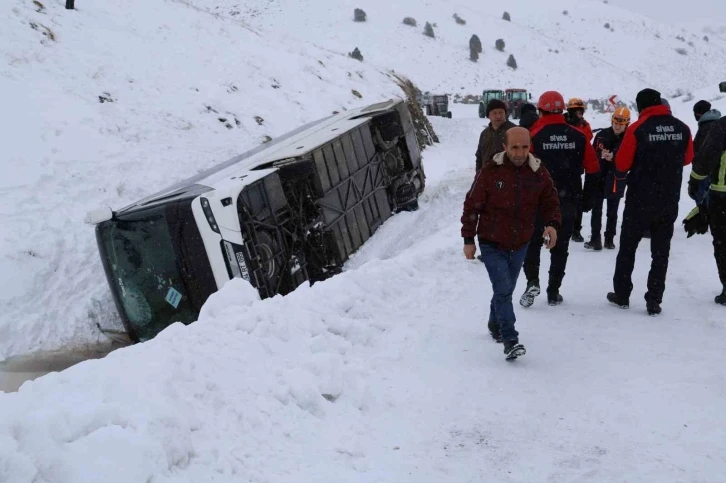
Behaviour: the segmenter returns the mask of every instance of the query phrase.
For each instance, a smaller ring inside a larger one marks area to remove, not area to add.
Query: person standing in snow
[[[530,103],[525,103],[521,108],[520,115],[519,126],[525,128],[529,130],[534,123],[539,119],[536,106]]]
[[[694,116],[698,124],[698,129],[694,139],[694,153],[697,157],[703,147],[704,142],[710,129],[721,116],[720,111],[711,108],[709,101],[701,100],[696,102],[693,108]],[[711,180],[710,174],[706,176],[701,182],[700,188],[693,198],[697,205],[704,203],[708,206],[708,197]]]
[[[503,342],[507,360],[526,354],[525,348],[519,341],[519,334],[514,327],[516,319],[512,303],[512,297],[527,249],[533,234],[538,230],[534,239],[551,249],[557,246],[558,234],[562,220],[559,205],[559,200],[552,177],[540,160],[530,153],[530,135],[525,128],[515,127],[508,130],[505,136],[504,151],[493,156],[478,173],[465,199],[463,207],[461,235],[464,239],[464,254],[467,259],[474,259],[476,252],[475,237],[478,237],[481,253],[479,260],[485,264],[493,289],[488,324],[489,332],[497,342]],[[535,227],[535,220],[538,214],[544,222],[543,226]]]
[[[486,115],[490,122],[480,135],[479,141],[476,153],[475,165],[477,173],[480,170],[484,162],[491,160],[493,155],[503,151],[504,141],[504,137],[507,130],[516,126],[512,122],[508,120],[507,106],[504,102],[498,99],[493,99],[488,102],[486,109]]]
[[[590,125],[588,121],[584,119],[584,114],[586,110],[586,105],[582,99],[578,98],[571,98],[567,104],[567,112],[565,115],[565,119],[568,124],[582,130],[586,137],[587,142],[591,143],[593,139],[593,133]],[[581,235],[583,211],[582,199],[577,206],[574,228],[571,239],[575,242],[583,242],[585,238]],[[579,186],[582,190],[582,181]]]
[[[616,233],[619,203],[624,193],[626,178],[616,176],[614,161],[618,150],[630,121],[630,110],[626,107],[619,107],[614,112],[611,118],[611,127],[598,132],[593,142],[594,147],[600,163],[600,173],[586,175],[585,186],[585,197],[589,200],[585,203],[592,208],[591,223],[591,234],[590,241],[585,243],[584,247],[589,250],[600,251],[603,247],[601,235],[603,207],[603,201],[607,199],[607,221],[604,236],[605,241],[604,246],[608,249],[615,249],[614,238]]]
[[[701,143],[698,151],[694,159],[691,173],[688,184],[688,193],[691,198],[696,198],[703,182],[710,175],[711,182],[708,197],[708,217],[709,225],[713,238],[714,254],[722,289],[721,293],[715,297],[714,301],[718,304],[726,306],[726,117],[722,117],[711,125],[705,138]]]
[[[539,97],[538,108],[542,116],[531,128],[533,154],[540,159],[551,174],[558,192],[562,217],[562,225],[557,246],[550,251],[551,259],[547,292],[549,305],[558,305],[564,301],[559,291],[565,275],[569,244],[573,232],[577,208],[582,199],[582,172],[595,173],[599,171],[599,163],[593,148],[582,131],[566,123],[563,113],[565,105],[562,95],[555,91],[547,91]],[[540,292],[539,276],[542,240],[541,229],[536,229],[524,262],[524,272],[527,278],[527,287],[520,299],[520,306],[530,307]],[[542,227],[542,220],[538,220],[538,227]]]
[[[607,294],[607,301],[622,308],[628,308],[633,285],[631,279],[638,245],[643,236],[644,227],[650,231],[652,260],[645,297],[648,315],[660,315],[665,285],[671,241],[677,216],[681,190],[683,167],[690,164],[694,156],[691,132],[687,125],[672,115],[669,107],[663,104],[659,91],[648,88],[640,91],[635,98],[640,118],[627,129],[615,159],[616,170],[620,175],[627,173],[627,193],[621,229],[620,248],[617,256],[613,283],[614,291]]]

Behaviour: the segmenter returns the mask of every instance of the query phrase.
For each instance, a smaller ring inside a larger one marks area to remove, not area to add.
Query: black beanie
[[[711,110],[711,105],[708,101],[702,100],[698,100],[700,101],[696,102],[693,108],[694,115],[700,116]]]
[[[636,104],[639,112],[642,112],[644,109],[662,104],[660,92],[650,88],[647,88],[642,90],[637,94],[636,99]]]
[[[523,114],[527,112],[532,112],[536,114],[537,110],[536,106],[530,103],[526,103],[524,104],[523,104],[520,110],[521,114]]]
[[[505,114],[507,110],[507,107],[505,103],[501,100],[497,99],[491,99],[488,103],[486,109],[486,117],[488,117],[491,111],[495,109],[501,109],[505,110]]]

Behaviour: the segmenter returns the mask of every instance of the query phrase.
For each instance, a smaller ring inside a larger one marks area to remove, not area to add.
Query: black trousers
[[[576,210],[574,214],[574,221],[573,228],[574,232],[580,233],[582,229],[583,207],[583,202],[581,196],[576,203]]]
[[[601,236],[603,208],[603,204],[605,201],[607,206],[606,219],[605,238],[614,238],[616,234],[617,229],[618,211],[620,199],[618,198],[604,200],[604,194],[594,195],[591,217],[591,239],[599,239]]]
[[[725,290],[726,288],[726,193],[719,193],[711,191],[709,195],[709,218],[710,230],[713,237],[714,254],[718,270],[719,278]]]
[[[650,230],[651,252],[652,261],[647,283],[647,291],[644,299],[660,304],[664,293],[671,241],[674,231],[674,226],[678,213],[678,208],[676,204],[665,207],[649,207],[636,200],[627,200],[625,206],[621,231],[620,246],[616,260],[616,265],[613,280],[615,294],[628,300],[633,290],[632,275],[634,267],[636,250],[646,230]]]
[[[550,251],[551,257],[549,275],[548,293],[557,293],[564,279],[570,240],[573,232],[577,205],[575,201],[560,198],[560,207],[562,214],[562,226],[557,235],[557,243]],[[543,239],[544,221],[538,218],[536,222],[533,236],[529,244],[524,263],[524,272],[528,283],[539,283],[541,252],[543,245]]]

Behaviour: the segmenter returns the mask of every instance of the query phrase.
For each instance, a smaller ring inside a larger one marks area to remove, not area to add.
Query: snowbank
[[[287,42],[258,33],[241,21],[209,14],[185,2],[172,2],[131,0],[122,4],[77,2],[78,10],[66,11],[61,1],[45,2],[42,9],[30,1],[11,0],[14,8],[0,12],[0,56],[8,61],[0,64],[0,91],[13,94],[2,101],[7,117],[2,129],[6,139],[0,157],[0,224],[3,228],[0,245],[0,358],[28,351],[91,344],[102,338],[95,325],[119,328],[96,247],[93,228],[82,224],[87,211],[103,206],[119,208],[172,183],[228,159],[266,140],[333,112],[403,95],[389,76],[342,53],[321,49],[301,41]]]
[[[483,265],[463,259],[459,233],[461,202],[473,176],[473,148],[481,124],[474,106],[456,106],[455,120],[433,119],[443,144],[426,152],[425,162],[431,181],[418,212],[398,214],[393,223],[386,223],[351,261],[355,268],[313,287],[303,286],[291,295],[259,301],[240,282],[231,282],[210,301],[200,321],[189,326],[173,325],[151,341],[25,384],[18,393],[0,396],[0,481],[71,483],[102,480],[110,482],[291,481],[346,482],[397,481],[405,482],[476,481],[541,483],[556,481],[654,481],[719,482],[726,466],[722,397],[726,390],[723,310],[711,301],[717,280],[706,235],[687,240],[681,229],[675,235],[662,317],[646,317],[642,299],[649,256],[646,243],[638,251],[631,311],[609,307],[604,296],[610,288],[615,252],[587,253],[581,244],[573,244],[563,290],[565,305],[551,309],[539,299],[530,310],[518,310],[518,327],[529,354],[514,363],[504,362],[501,347],[487,337],[485,319],[491,292]]]

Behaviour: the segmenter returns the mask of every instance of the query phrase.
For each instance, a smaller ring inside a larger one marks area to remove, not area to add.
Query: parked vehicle
[[[505,95],[509,113],[513,119],[519,119],[521,116],[521,107],[530,100],[532,96],[528,93],[526,89],[515,88],[505,89]]]
[[[438,116],[452,118],[452,113],[448,109],[448,95],[444,94],[440,94],[438,95],[432,95],[427,98],[428,102],[425,106],[426,114],[430,116]]]
[[[88,213],[86,221],[95,225],[98,248],[114,301],[128,334],[133,341],[149,340],[173,322],[188,324],[196,320],[207,298],[235,276],[249,281],[263,298],[287,294],[306,281],[319,282],[341,272],[344,262],[395,212],[418,209],[418,197],[426,185],[421,156],[408,106],[401,100],[390,100],[315,121],[115,212],[106,208]]]
[[[483,91],[479,105],[479,117],[482,118],[488,117],[486,115],[486,107],[490,100],[495,99],[503,100],[506,104],[505,91],[498,89],[487,89]]]

